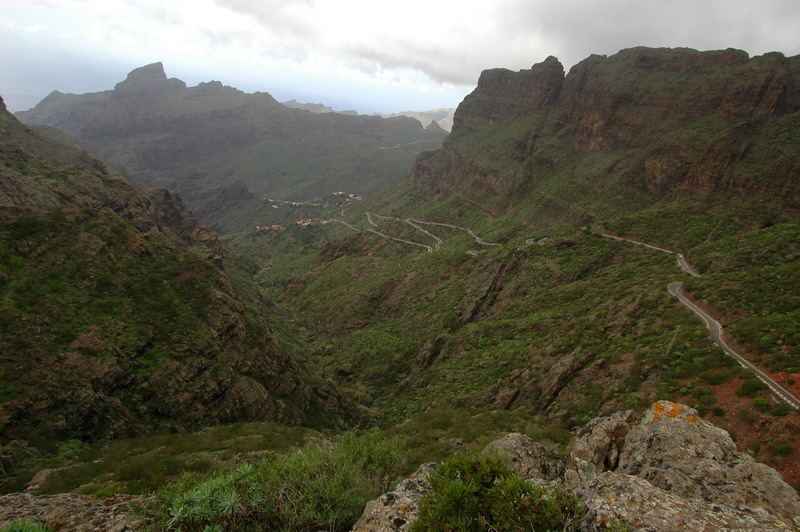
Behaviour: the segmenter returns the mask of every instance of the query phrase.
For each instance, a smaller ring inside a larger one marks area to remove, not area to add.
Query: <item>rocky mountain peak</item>
[[[551,104],[557,97],[564,79],[564,67],[555,57],[550,56],[542,62],[534,64],[531,69],[515,72],[504,69],[492,69],[484,71],[479,78],[477,90],[491,92],[496,96],[515,97],[520,98],[526,103],[535,107],[541,107]]]
[[[557,101],[565,76],[563,65],[554,56],[550,56],[542,62],[534,64],[530,70],[513,71],[501,68],[485,70],[480,75],[476,89],[466,97],[455,113],[452,130],[455,135],[474,130],[479,127],[496,123],[510,116],[524,116],[545,108]]]
[[[135,69],[128,73],[125,81],[155,80],[154,79],[166,80],[167,78],[162,62],[156,62]]]
[[[446,134],[446,132],[439,124],[436,120],[432,120],[425,128],[426,130],[434,132],[438,132],[440,131],[445,134]]]
[[[153,91],[160,92],[186,88],[186,84],[182,81],[176,78],[167,78],[162,62],[156,62],[133,70],[127,75],[126,79],[116,85],[114,91],[116,95],[123,95],[127,97],[141,97],[150,96]]]

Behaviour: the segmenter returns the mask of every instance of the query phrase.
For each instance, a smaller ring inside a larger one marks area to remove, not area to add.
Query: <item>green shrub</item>
[[[50,528],[43,524],[27,520],[21,520],[9,524],[0,529],[0,532],[51,532]]]
[[[751,423],[755,422],[757,418],[750,410],[746,409],[740,409],[738,413],[738,418],[743,421],[747,423]]]
[[[620,518],[612,520],[607,524],[607,529],[611,532],[630,532],[635,529],[624,520]]]
[[[772,407],[771,412],[772,416],[781,417],[785,416],[791,412],[791,407],[784,403],[779,403]]]
[[[700,374],[700,378],[706,383],[714,385],[718,385],[729,381],[732,377],[732,371],[725,369],[720,370],[709,370],[705,371]]]
[[[755,396],[757,392],[766,389],[766,385],[757,378],[755,377],[750,377],[743,383],[737,391],[737,395],[742,396],[751,397]]]
[[[573,497],[556,487],[548,490],[530,485],[517,474],[511,472],[499,459],[473,454],[466,454],[454,457],[439,466],[431,477],[432,491],[421,500],[419,515],[412,528],[415,532],[427,531],[447,531],[482,532],[488,530],[505,531],[528,530],[575,530],[584,517],[584,510]]]
[[[766,398],[760,397],[754,400],[754,407],[761,412],[767,412],[770,408],[770,403]]]
[[[225,529],[250,529],[284,531],[310,531],[315,530],[348,531],[361,514],[365,503],[388,489],[402,460],[399,440],[380,438],[373,434],[357,436],[349,433],[335,443],[321,442],[310,444],[281,459],[266,460],[258,466],[244,465],[235,470],[206,477],[192,475],[162,490],[160,497],[162,518],[167,529],[198,530],[215,526]]]
[[[775,444],[771,447],[770,451],[773,456],[786,456],[792,453],[793,449],[792,445],[788,442],[783,441]]]

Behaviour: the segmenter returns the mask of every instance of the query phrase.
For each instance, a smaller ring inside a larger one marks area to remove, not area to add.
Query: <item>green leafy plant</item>
[[[755,377],[751,377],[744,382],[737,391],[737,395],[751,397],[755,396],[757,392],[766,389],[766,385]]]
[[[9,524],[0,529],[0,532],[51,532],[51,529],[44,524],[27,520],[19,520],[21,521],[16,521]]]
[[[767,398],[759,397],[754,400],[754,407],[761,412],[767,412],[770,408],[770,404]]]
[[[582,520],[585,512],[576,499],[559,488],[543,489],[527,483],[517,474],[510,471],[499,459],[475,454],[466,454],[454,457],[439,466],[430,479],[433,490],[420,502],[420,513],[413,526],[414,532],[431,531],[469,531],[482,532],[488,530],[506,531],[523,530],[575,530]]]
[[[198,474],[190,475],[162,490],[159,495],[161,516],[165,527],[172,530],[201,530],[215,526],[224,529],[257,529],[283,531],[310,531],[315,530],[348,531],[360,515],[366,502],[388,489],[401,462],[401,444],[397,438],[381,438],[375,433],[360,435],[349,433],[335,442],[317,442],[307,445],[282,459],[265,461],[258,465],[244,465],[234,470],[204,477]]]

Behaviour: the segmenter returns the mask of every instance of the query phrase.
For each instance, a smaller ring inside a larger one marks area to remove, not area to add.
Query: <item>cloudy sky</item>
[[[453,107],[472,89],[481,70],[493,67],[524,69],[550,55],[558,56],[567,68],[592,53],[609,54],[630,46],[688,46],[700,49],[741,48],[755,55],[775,50],[791,55],[800,54],[800,0],[420,0],[0,0],[0,94],[12,110],[28,109],[54,89],[77,93],[109,89],[135,67],[162,60],[168,75],[193,84],[214,79],[247,91],[266,90],[278,99],[325,103],[337,109],[355,109],[363,113]]]

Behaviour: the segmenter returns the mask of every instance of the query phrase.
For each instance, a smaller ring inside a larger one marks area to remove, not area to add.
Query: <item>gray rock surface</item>
[[[525,480],[537,480],[550,481],[560,478],[564,472],[564,461],[558,453],[542,445],[526,435],[518,433],[511,433],[485,446],[483,454],[496,455],[505,459],[509,468],[520,475]]]
[[[631,410],[614,413],[609,416],[595,418],[580,429],[577,434],[570,442],[568,448],[568,462],[565,480],[568,487],[574,488],[585,482],[590,480],[603,471],[615,469],[627,434],[634,425],[635,415]]]
[[[632,530],[663,531],[668,530],[707,531],[736,530],[784,530],[791,529],[787,522],[765,512],[746,512],[726,505],[685,498],[654,486],[647,481],[639,477],[611,472],[603,472],[578,490],[576,494],[587,507],[588,513],[581,529],[589,531],[604,530],[625,524]]]
[[[789,518],[800,516],[800,498],[795,490],[785,483],[777,471],[736,450],[735,444],[727,432],[701,419],[695,410],[677,403],[658,401],[646,412],[644,418],[627,433],[615,472],[637,476],[678,496],[758,509]]]
[[[410,477],[400,482],[395,490],[381,495],[378,499],[368,502],[363,514],[353,528],[353,532],[404,532],[410,530],[417,515],[419,502],[431,488],[428,478],[435,467],[436,463],[427,463],[420,466],[418,470]]]
[[[43,496],[34,496],[23,492],[0,496],[0,527],[22,519],[43,523],[55,530],[82,532],[125,532],[139,530],[147,523],[131,512],[130,503],[139,497],[121,495],[101,500],[94,499],[90,496],[73,494],[63,494]]]

